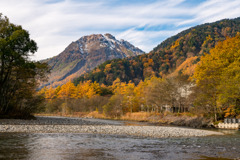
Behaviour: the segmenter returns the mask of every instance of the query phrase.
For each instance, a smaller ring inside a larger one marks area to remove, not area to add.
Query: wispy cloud
[[[155,47],[162,41],[168,37],[173,35],[185,29],[198,24],[215,21],[225,18],[232,18],[240,16],[240,0],[208,0],[204,1],[186,0],[150,0],[146,1],[128,0],[72,0],[21,0],[21,2],[16,0],[7,0],[9,1],[0,0],[0,11],[5,15],[9,17],[11,22],[21,25],[30,32],[32,38],[37,42],[39,49],[33,58],[37,60],[54,56],[60,53],[70,42],[78,39],[82,36],[97,33],[110,33],[116,36],[116,38],[127,40],[147,52],[151,50]]]
[[[193,16],[191,17],[193,18],[187,19],[177,24],[178,25],[191,24],[189,25],[194,24],[203,23],[212,22],[223,19],[228,18],[235,18],[240,16],[240,1],[238,0],[207,0],[206,2],[202,3],[190,10],[189,14]]]

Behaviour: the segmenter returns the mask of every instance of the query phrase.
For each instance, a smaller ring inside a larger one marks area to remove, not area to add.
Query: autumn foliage
[[[211,50],[210,49],[210,54],[205,54],[201,59],[201,60],[197,66],[195,73],[193,77],[196,81],[199,93],[197,101],[200,105],[200,107],[205,107],[215,115],[215,120],[217,120],[219,116],[225,115],[225,117],[234,117],[239,116],[240,112],[240,36],[239,33],[236,37],[230,38],[222,42],[219,42],[217,46]]]
[[[191,112],[196,115],[205,116],[217,120],[227,117],[237,117],[240,113],[240,55],[240,35],[237,36],[218,43],[214,48],[202,56],[199,63],[193,64],[197,57],[190,57],[180,66],[188,72],[181,72],[181,70],[177,70],[172,74],[166,78],[158,78],[149,68],[146,72],[145,69],[155,65],[154,60],[145,58],[142,59],[145,68],[142,73],[151,73],[144,80],[140,80],[137,84],[130,80],[127,82],[121,81],[121,78],[117,78],[109,85],[102,84],[89,80],[81,82],[77,84],[70,81],[60,87],[54,88],[44,88],[38,93],[45,96],[46,102],[43,111],[53,113],[60,112],[65,114],[75,112],[91,112],[95,114],[101,114],[107,117],[126,117],[130,114],[139,112],[150,113],[156,113],[173,112],[178,113],[187,112]],[[113,74],[111,71],[117,63],[111,63],[106,66],[103,72],[108,73],[110,79]],[[101,69],[96,68],[95,72],[101,74]],[[121,66],[125,66],[125,61],[121,60]],[[190,72],[195,74],[189,79]],[[130,69],[129,74],[135,72]],[[212,38],[208,37],[209,41]]]
[[[121,79],[116,79],[111,86],[100,85],[99,83],[88,81],[80,83],[76,86],[70,81],[60,87],[54,88],[46,88],[46,87],[39,91],[39,94],[44,96],[46,99],[46,101],[43,112],[53,113],[60,112],[64,114],[67,114],[75,112],[91,112],[96,111],[110,117],[120,117],[128,113],[138,112],[142,111],[147,112],[162,113],[168,109],[177,112],[181,112],[188,111],[190,106],[187,102],[188,98],[182,94],[184,88],[192,82],[188,82],[188,76],[183,76],[175,78],[169,79],[163,79],[153,76],[152,78],[142,81],[136,86],[133,82],[129,81],[128,83],[119,81]],[[179,90],[180,87],[183,90]]]

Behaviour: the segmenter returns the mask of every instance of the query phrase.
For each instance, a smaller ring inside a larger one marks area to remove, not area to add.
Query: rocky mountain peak
[[[108,33],[107,33],[103,35],[109,39],[116,40],[116,38],[110,34]]]
[[[119,58],[123,58],[132,56],[136,56],[144,53],[143,51],[126,41],[122,40],[120,41],[116,39],[112,34],[107,33],[103,35],[101,34],[94,34],[82,37],[76,41],[71,43],[66,49],[57,56],[46,60],[52,69],[51,75],[49,77],[49,82],[45,85],[50,85],[55,86],[63,84],[72,79],[81,75],[82,74],[90,71],[99,65],[103,63],[108,60]]]

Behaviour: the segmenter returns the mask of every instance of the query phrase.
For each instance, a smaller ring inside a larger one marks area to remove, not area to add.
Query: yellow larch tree
[[[64,98],[62,99],[71,98],[75,98],[75,93],[74,95],[76,87],[74,85],[71,81],[67,82],[66,84],[62,85],[61,89],[58,93],[58,98]]]

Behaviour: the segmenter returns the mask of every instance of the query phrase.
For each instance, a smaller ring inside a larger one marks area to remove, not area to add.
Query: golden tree
[[[201,59],[201,60],[196,68],[193,78],[195,79],[200,92],[198,99],[201,99],[201,104],[210,107],[209,111],[214,113],[215,120],[217,120],[217,114],[221,114],[222,110],[229,111],[229,107],[235,109],[234,115],[231,113],[230,115],[236,116],[239,112],[240,108],[240,64],[240,37],[239,33],[236,37],[230,38],[222,42],[219,42],[217,46],[210,50],[210,54],[205,54]]]

